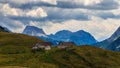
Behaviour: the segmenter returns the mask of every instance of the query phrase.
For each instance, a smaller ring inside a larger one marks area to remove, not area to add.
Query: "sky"
[[[0,25],[6,27],[12,31],[12,32],[21,33],[23,33],[22,32],[26,26],[30,25],[31,26],[35,26],[41,28],[45,31],[46,34],[56,33],[57,31],[64,30],[69,30],[74,32],[80,30],[84,30],[90,33],[99,41],[101,41],[111,36],[114,32],[120,25],[120,0],[0,0]]]

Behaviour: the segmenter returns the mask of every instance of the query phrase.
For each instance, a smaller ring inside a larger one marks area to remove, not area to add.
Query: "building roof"
[[[36,46],[49,46],[47,45],[51,46],[54,45],[52,43],[48,42],[39,42],[34,45]]]
[[[60,42],[58,46],[74,46],[76,44],[73,42]]]

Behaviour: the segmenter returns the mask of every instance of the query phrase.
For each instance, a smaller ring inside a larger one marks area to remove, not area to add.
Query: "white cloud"
[[[22,32],[26,25],[23,25],[25,24],[19,21],[12,20],[5,17],[6,18],[2,18],[2,22],[0,22],[0,26],[2,26],[6,27],[13,32],[20,33]]]
[[[39,7],[39,8],[34,9],[26,12],[26,16],[35,17],[39,17],[37,18],[42,17],[46,17],[47,15],[47,14],[43,9]]]
[[[84,1],[84,5],[88,5],[97,4],[102,2],[102,0],[82,0]]]
[[[52,4],[57,5],[57,0],[41,0],[42,2],[46,2]]]
[[[2,4],[0,8],[1,8],[0,12],[4,15],[6,16],[9,15],[18,16],[19,15],[19,11],[20,12],[22,11],[20,9],[12,8],[8,5],[10,4]]]
[[[22,22],[18,21],[13,21],[12,24],[18,28],[16,28],[12,27],[12,29],[9,25],[8,27],[10,27],[12,32],[20,33],[24,30],[25,26]]]
[[[115,10],[111,10],[110,12],[111,12],[115,15],[120,15],[120,8],[119,8]]]
[[[17,8],[13,8],[9,6],[11,5],[7,4],[2,4],[0,8],[1,8],[0,13],[1,13],[5,16],[22,16],[31,17],[35,17],[40,18],[48,16],[47,15],[47,13],[40,7],[34,8],[30,10],[24,10]]]

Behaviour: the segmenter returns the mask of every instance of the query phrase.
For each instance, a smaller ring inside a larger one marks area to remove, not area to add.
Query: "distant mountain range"
[[[93,36],[89,33],[82,30],[76,31],[78,32],[73,32],[66,30],[61,30],[63,31],[58,31],[57,33],[53,35],[53,34],[47,36],[47,37],[58,41],[69,42],[73,42],[77,45],[81,45],[88,44],[89,45],[97,42]]]
[[[35,36],[39,37],[39,38],[44,40],[48,42],[52,42],[55,46],[56,45],[60,42],[73,42],[77,45],[89,44],[87,45],[89,45],[97,42],[95,38],[89,33],[82,30],[76,31],[78,32],[73,32],[66,30],[59,31],[55,34],[46,35],[42,28],[38,28],[34,26],[26,26],[26,27],[23,32],[23,34],[32,35],[30,36]]]
[[[92,44],[97,47],[109,50],[118,51],[120,51],[120,26],[111,36],[111,37],[101,42],[97,42],[95,38],[89,33],[83,30],[80,30],[76,32],[72,32],[68,30],[64,30],[58,31],[58,32],[54,34],[46,35],[44,31],[43,30],[43,29],[35,27],[36,26],[26,26],[25,31],[24,29],[23,34],[26,34],[39,37],[39,38],[44,40],[48,42],[52,42],[54,45],[58,45],[60,41],[61,42],[73,42],[77,45],[82,45],[86,44],[88,45],[92,45]]]
[[[26,27],[23,32],[23,34],[26,34],[32,36],[45,36],[46,35],[44,31],[43,30],[43,29],[33,26],[26,26]]]
[[[116,51],[120,51],[120,26],[112,35],[111,37],[101,42],[94,44],[95,46],[106,49]]]

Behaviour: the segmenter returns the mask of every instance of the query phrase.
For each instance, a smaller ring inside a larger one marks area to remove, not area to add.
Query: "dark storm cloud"
[[[113,0],[103,0],[102,2],[97,4],[91,5],[85,5],[81,3],[77,2],[79,3],[75,3],[71,1],[58,1],[57,7],[66,8],[81,8],[88,9],[101,10],[106,10],[117,9],[119,4],[115,1]]]
[[[96,16],[100,17],[104,19],[113,18],[119,18],[118,14],[117,16],[110,12],[105,13],[103,12],[102,12],[102,10],[107,10],[105,11],[110,10],[117,9],[119,5],[116,1],[112,0],[104,0],[97,4],[90,5],[86,5],[82,3],[78,2],[75,2],[71,0],[65,0],[67,1],[62,0],[58,0],[56,6],[55,4],[51,4],[46,2],[39,1],[41,2],[32,2],[31,4],[31,2],[20,4],[19,5],[15,3],[9,2],[8,0],[8,4],[9,3],[11,7],[18,8],[22,10],[33,9],[31,8],[38,7],[42,7],[46,11],[48,16],[45,18],[41,18],[27,17],[13,16],[9,17],[10,19],[17,20],[22,22],[26,22],[26,23],[30,21],[42,21],[40,22],[49,21],[60,22],[73,19],[76,20],[89,20],[90,18],[90,16],[85,12],[78,11],[74,11],[74,9],[88,9],[88,11],[90,10],[94,10],[94,12],[97,10],[101,10],[101,11],[101,12],[95,14],[95,16]],[[4,3],[6,3],[5,1]]]
[[[82,12],[80,11],[74,11],[74,9],[87,9],[88,11],[93,10],[94,10],[94,12],[97,10],[101,10],[101,11],[101,12],[94,15],[100,17],[104,19],[111,18],[119,18],[119,16],[116,16],[112,13],[106,13],[102,12],[103,9],[104,10],[108,11],[110,10],[117,9],[119,5],[115,0],[104,0],[99,3],[90,5],[86,5],[78,1],[79,2],[75,2],[71,0],[57,0],[57,4],[53,4],[45,2],[39,1],[33,2],[29,2],[29,0],[25,0],[26,2],[17,3],[17,1],[13,0],[12,1],[8,0],[0,0],[0,3],[4,3],[3,4],[7,3],[9,4],[11,8],[17,8],[23,10],[21,11],[29,10],[27,9],[31,10],[35,7],[42,7],[46,11],[48,16],[44,18],[27,17],[25,16],[9,16],[10,19],[17,20],[24,22],[28,22],[32,20],[33,21],[62,21],[74,19],[75,20],[89,20],[91,15],[89,17],[89,14],[83,11]]]
[[[29,3],[18,5],[14,3],[9,5],[11,5],[11,7],[13,7],[23,9],[23,10],[28,9],[32,9],[34,7],[42,7],[40,6],[49,7],[56,7],[56,5],[51,4],[43,2],[36,2],[38,3],[34,2],[33,3]]]
[[[78,20],[84,20],[82,21],[87,20],[89,20],[89,16],[88,15],[84,13],[79,11],[75,11],[71,9],[70,11],[70,9],[66,9],[54,8],[43,8],[46,10],[47,16],[48,17],[40,18],[31,17],[19,16],[9,16],[10,19],[16,20],[24,22],[35,21],[43,22],[47,21],[58,22],[62,22],[68,20],[73,20],[71,19]]]
[[[53,4],[41,1],[31,2],[30,3],[29,0],[28,1],[28,2],[22,3],[18,4],[16,0],[16,2],[7,0],[1,0],[0,2],[3,3],[8,3],[13,7],[24,9],[30,9],[35,6],[39,6],[50,7],[54,7],[63,8],[72,9],[81,8],[85,9],[100,10],[108,10],[117,9],[119,5],[115,0],[103,0],[99,3],[90,5],[86,5],[81,2],[80,3],[79,0],[77,1],[79,2],[74,2],[73,0],[64,0],[66,1],[62,0],[57,0],[57,2],[56,0],[57,4]]]

